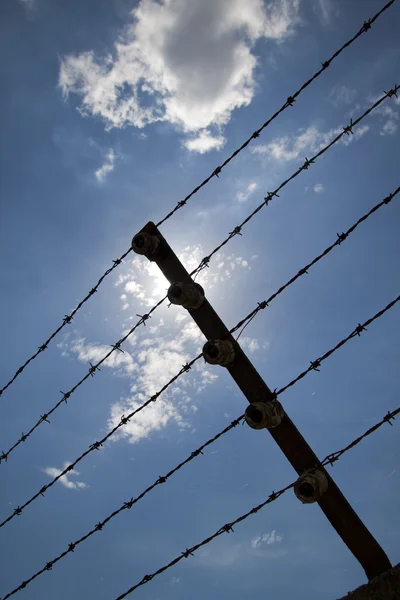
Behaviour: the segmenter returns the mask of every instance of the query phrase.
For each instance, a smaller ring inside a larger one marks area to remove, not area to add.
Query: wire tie
[[[199,454],[203,455],[203,452],[199,449],[196,450],[191,453],[191,458],[193,458],[199,455]]]
[[[356,328],[355,331],[358,336],[363,332],[361,331],[366,331],[366,328],[362,325],[359,323]]]
[[[371,19],[367,19],[369,20],[365,21],[361,30],[361,31],[365,32],[369,30],[371,27],[372,26]]]
[[[97,449],[95,450],[99,450],[102,446],[103,444],[101,442],[97,441],[91,445],[90,448],[92,450]]]
[[[139,325],[140,324],[146,325],[146,321],[150,318],[151,318],[151,315],[149,314],[139,315],[141,314],[136,314],[136,316],[140,317],[141,321],[139,321]]]
[[[264,199],[266,206],[271,201],[274,196],[279,197],[279,194],[276,192],[267,192],[267,196]]]
[[[89,374],[93,377],[95,374],[96,370],[101,370],[98,365],[92,365],[91,361],[90,363],[89,361],[90,366],[89,370]]]
[[[318,360],[312,361],[310,363],[313,370],[320,371],[319,366],[320,368],[320,363],[321,365],[320,359],[316,359]]]
[[[219,178],[219,174],[220,174],[222,169],[219,165],[219,167],[217,167],[213,173],[213,175],[214,175]]]
[[[352,134],[354,133],[352,129],[353,127],[353,123],[351,118],[350,123],[350,124],[344,127],[343,128],[344,133],[348,135]]]
[[[241,227],[240,226],[236,226],[229,234],[231,236],[238,235],[242,235],[241,231]]]
[[[306,156],[304,164],[300,169],[307,170],[311,164],[314,164],[314,159],[309,160]]]
[[[386,422],[390,425],[393,426],[393,423],[391,423],[392,418],[394,421],[395,417],[389,410],[388,412],[383,419]]]
[[[124,349],[123,351],[120,347],[121,342],[119,342],[113,345],[110,346],[115,350],[120,351],[122,353],[124,353]]]
[[[72,392],[63,393],[65,392],[61,391],[60,392],[63,396],[62,401],[64,401],[67,405],[67,399],[70,397],[71,393]]]

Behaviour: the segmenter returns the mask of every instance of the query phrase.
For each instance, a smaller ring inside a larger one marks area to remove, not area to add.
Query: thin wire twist
[[[231,333],[235,333],[238,329],[242,328],[236,339],[238,340],[245,329],[255,317],[259,311],[264,309],[270,305],[268,304],[299,278],[307,274],[309,270],[323,258],[329,254],[333,249],[339,246],[347,239],[349,235],[355,231],[360,224],[364,222],[372,215],[382,207],[389,204],[397,195],[400,191],[400,185],[395,191],[390,194],[361,217],[345,232],[337,233],[337,239],[320,254],[317,256],[309,263],[301,269],[290,279],[266,300],[259,302],[257,307],[252,311],[234,327]]]
[[[364,22],[359,31],[350,39],[345,43],[326,61],[321,64],[321,68],[300,87],[293,95],[289,96],[282,106],[258,129],[198,186],[182,200],[178,202],[174,209],[167,214],[163,219],[158,222],[157,228],[170,218],[188,202],[188,200],[204,187],[214,177],[218,177],[222,170],[226,166],[255,139],[259,137],[262,131],[285,110],[293,105],[299,95],[317,78],[322,74],[343,51],[354,43],[360,36],[368,31],[379,17],[394,4],[395,0],[391,0],[385,5],[371,18]],[[113,261],[113,266],[106,270],[97,283],[70,314],[65,315],[62,323],[49,337],[44,343],[39,346],[37,351],[18,368],[13,376],[6,385],[0,389],[0,397],[34,359],[45,350],[51,342],[63,329],[66,325],[70,323],[75,315],[80,309],[98,289],[103,281],[123,260],[133,250],[130,247],[122,256]]]
[[[274,192],[270,192],[264,202],[258,207],[238,226],[231,232],[225,240],[221,243],[207,256],[203,258],[197,268],[192,271],[189,275],[190,277],[198,273],[206,267],[208,267],[212,257],[235,236],[239,234],[243,226],[249,222],[264,206],[268,205],[270,200],[285,186],[296,177],[304,170],[308,169],[311,164],[314,164],[315,160],[322,155],[335,144],[351,129],[358,124],[369,114],[386,99],[397,95],[400,85],[395,85],[392,89],[387,92],[359,117],[349,125],[343,128],[343,132],[337,136],[311,159],[306,159],[305,163],[278,187]],[[94,377],[96,373],[100,370],[99,368],[115,351],[120,350],[122,344],[140,325],[144,325],[154,311],[168,298],[166,294],[147,314],[139,315],[140,319],[116,344],[111,345],[111,350],[100,360],[93,366],[90,362],[90,367],[88,373],[66,393],[62,392],[63,396],[48,412],[41,416],[34,426],[26,433],[22,433],[21,437],[13,444],[9,450],[0,454],[0,462],[6,462],[9,456],[21,443],[25,442],[36,429],[44,422],[49,423],[48,417],[64,403],[89,377]]]
[[[234,520],[224,525],[213,534],[205,539],[201,542],[187,549],[174,559],[151,574],[143,576],[142,580],[114,599],[117,600],[122,600],[138,588],[146,584],[157,576],[171,568],[184,559],[194,555],[197,550],[211,542],[218,537],[226,533],[234,532],[233,527],[242,522],[252,515],[257,514],[260,510],[280,497],[287,491],[293,488],[297,481],[295,481],[276,492],[272,492],[265,501],[255,506],[247,512]],[[400,406],[396,410],[387,413],[383,419],[368,430],[362,435],[347,446],[341,450],[329,455],[318,465],[314,468],[316,469],[320,466],[324,466],[338,460],[345,453],[356,446],[364,439],[373,433],[385,423],[389,423],[400,411]]]
[[[244,418],[244,414],[242,414],[221,431],[194,451],[184,460],[171,470],[164,476],[160,476],[138,496],[125,502],[102,521],[98,522],[90,531],[72,543],[68,544],[68,548],[51,561],[47,562],[45,566],[1,599],[5,600],[23,589],[43,573],[52,569],[53,566],[74,550],[82,543],[97,532],[102,530],[106,524],[123,511],[128,510],[156,487],[164,483],[184,466],[203,453],[202,451],[238,425]],[[386,414],[381,421],[370,428],[363,434],[354,440],[344,448],[330,454],[315,467],[321,466],[332,465],[346,452],[357,445],[366,437],[374,432],[386,422],[392,425],[391,421],[400,411],[400,407],[394,411]],[[366,326],[379,318],[400,300],[400,296],[391,302],[362,325],[358,324],[354,331],[316,361],[311,362],[312,365],[317,362],[317,368],[325,360],[356,335],[366,330]],[[295,378],[288,384],[273,394],[277,397],[295,384],[312,370],[315,370],[315,366],[311,366]],[[259,506],[261,508],[271,501],[271,497],[276,498],[295,484],[293,483],[282,491],[270,495],[268,500]],[[174,560],[168,566],[156,572],[150,579],[180,561]],[[185,551],[190,555],[204,543]],[[240,518],[228,525],[232,526],[244,519]],[[121,598],[143,584],[139,583]],[[216,534],[206,539],[210,541],[220,534]],[[254,509],[245,515],[254,514]],[[68,468],[69,470],[74,466],[76,462]]]
[[[18,506],[10,516],[0,524],[0,528],[2,527],[13,518],[21,514],[22,510],[44,493],[62,477],[75,467],[83,458],[93,451],[98,449],[121,427],[127,424],[132,417],[139,412],[158,397],[175,381],[182,375],[190,370],[191,366],[203,355],[201,353],[189,363],[183,366],[176,376],[171,379],[156,395],[152,397],[140,407],[126,416],[123,415],[119,424],[113,429],[101,440],[94,443],[69,466],[27,501],[22,507]],[[265,308],[277,297],[300,277],[307,274],[308,270],[331,251],[334,247],[338,246],[363,222],[364,222],[380,208],[390,203],[400,190],[398,187],[394,192],[390,194],[365,214],[354,224],[348,229],[346,233],[339,234],[335,243],[327,247],[323,252],[304,268],[300,269],[296,275],[290,279],[273,294],[267,301],[259,302],[256,309],[251,312],[235,326],[229,331],[232,334],[245,324],[244,327],[248,325],[260,310]]]

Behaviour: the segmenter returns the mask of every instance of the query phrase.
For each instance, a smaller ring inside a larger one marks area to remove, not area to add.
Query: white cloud
[[[244,337],[239,338],[239,342],[243,350],[248,350],[251,354],[258,350],[259,350],[260,346],[258,341],[257,339],[244,336]]]
[[[344,85],[338,85],[338,84],[334,86],[329,95],[328,98],[332,105],[336,107],[352,104],[357,94],[356,90],[348,87]]]
[[[107,153],[105,157],[105,161],[101,167],[95,171],[96,178],[99,183],[103,183],[106,179],[107,175],[113,171],[115,166],[116,155],[112,147]]]
[[[318,183],[314,185],[314,192],[318,194],[324,192],[324,186],[320,183]]]
[[[21,4],[23,4],[27,10],[31,11],[32,10],[35,8],[36,8],[37,0],[19,0]]]
[[[282,542],[283,536],[277,534],[275,529],[271,533],[261,534],[255,537],[251,542],[251,546],[254,550],[258,548],[264,544],[270,545]]]
[[[74,476],[78,476],[79,472],[73,469],[67,473],[69,474],[61,477],[58,481],[65,487],[69,489],[84,489],[88,486],[84,482],[78,481],[74,482],[69,480],[69,477]],[[66,462],[61,470],[53,467],[49,467],[42,469],[44,473],[52,478],[58,477],[71,463]]]
[[[323,24],[328,25],[332,20],[332,18],[338,14],[338,8],[336,4],[331,0],[315,0],[316,7],[321,17]]]
[[[333,140],[338,134],[343,132],[343,127],[339,127],[326,132],[320,131],[316,126],[311,126],[306,129],[302,129],[298,130],[297,134],[289,135],[278,138],[267,144],[254,146],[251,153],[256,154],[281,162],[302,158],[308,155],[316,153]],[[353,135],[346,135],[341,138],[340,142],[346,146],[360,139],[369,131],[369,125],[364,125],[355,129]]]
[[[257,183],[253,182],[252,182],[250,183],[249,183],[245,191],[243,192],[238,192],[236,196],[237,200],[241,202],[247,201],[250,196],[257,188]]]
[[[131,12],[132,19],[115,41],[113,53],[105,57],[98,57],[91,51],[66,56],[60,66],[59,85],[64,95],[77,94],[81,100],[79,109],[82,114],[102,117],[107,129],[129,125],[139,128],[158,121],[166,121],[175,125],[183,132],[198,135],[185,144],[190,150],[204,152],[209,149],[222,147],[224,141],[222,136],[212,136],[208,128],[213,125],[219,127],[229,122],[233,109],[250,104],[255,91],[254,72],[258,59],[252,52],[255,42],[263,38],[281,41],[292,34],[298,22],[299,0],[278,0],[267,4],[259,0],[162,0],[142,0]]]
[[[393,135],[397,132],[398,126],[397,124],[394,120],[390,119],[389,120],[385,122],[380,133],[380,135],[384,136],[385,135]]]
[[[211,149],[220,150],[224,146],[225,142],[225,138],[222,136],[212,136],[208,130],[203,130],[197,137],[189,139],[184,142],[184,146],[190,151],[197,152],[203,154],[211,150]]]

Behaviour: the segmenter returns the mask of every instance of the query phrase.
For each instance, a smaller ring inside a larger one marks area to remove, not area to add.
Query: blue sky
[[[3,0],[0,9],[0,34],[2,89],[0,96],[1,308],[1,386],[58,325],[116,258],[128,248],[133,235],[149,220],[158,221],[221,163],[385,3],[379,0],[276,0],[267,5],[260,0],[170,0],[165,2],[120,0]],[[125,512],[19,594],[28,600],[47,598],[112,600],[139,580],[295,479],[293,470],[268,435],[239,426],[129,511]],[[242,413],[247,403],[224,370],[202,366],[186,375],[101,450],[90,454],[68,478],[57,484],[2,529],[0,589],[1,598],[127,500],[145,488]],[[400,102],[389,98],[357,127],[350,143],[338,143],[283,190],[220,253],[199,277],[212,304],[230,328],[270,295],[361,216],[398,187]],[[398,1],[348,49],[254,142],[161,228],[163,233],[188,268],[193,268],[284,179],[399,80],[400,48],[398,40],[400,6]],[[316,506],[302,506],[290,491],[255,516],[136,592],[142,600],[249,598],[332,600],[365,582],[365,574]],[[399,195],[254,319],[240,340],[270,388],[280,388],[343,337],[398,295]],[[29,498],[129,411],[144,401],[201,349],[204,339],[182,309],[163,305],[108,364],[87,383],[1,465],[1,519]],[[68,390],[138,318],[165,294],[166,283],[155,266],[132,254],[105,282],[62,334],[31,364],[1,398],[0,449],[5,450]],[[320,458],[342,447],[399,404],[397,383],[399,310],[397,306],[280,398],[288,413]],[[400,557],[398,534],[400,447],[397,428],[385,426],[338,462],[331,474],[395,565]]]

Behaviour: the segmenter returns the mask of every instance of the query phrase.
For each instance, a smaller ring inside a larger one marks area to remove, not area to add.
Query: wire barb
[[[162,220],[157,223],[157,228],[171,217],[186,204],[188,200],[206,185],[211,180],[213,176],[219,176],[223,168],[227,166],[234,158],[248,146],[253,139],[257,139],[262,131],[270,125],[283,111],[292,106],[301,93],[313,83],[332,63],[342,52],[348,48],[364,33],[370,29],[372,25],[387,9],[391,7],[395,0],[390,0],[387,4],[380,9],[373,17],[367,20],[356,34],[342,45],[339,49],[334,52],[332,56],[321,64],[321,68],[317,71],[306,81],[301,86],[296,92],[288,96],[280,108],[270,117],[246,140],[219,166],[200,184],[195,188],[184,199],[177,203],[176,207],[165,216]],[[70,315],[65,315],[63,322],[49,337],[43,345],[48,345],[62,330],[71,321],[73,317],[90,298],[93,294],[93,290],[97,290],[106,277],[113,272],[113,270],[119,266],[132,250],[131,246],[127,251],[118,258],[112,261],[114,265],[105,271],[96,284],[85,298],[81,301]],[[17,370],[15,374],[0,391],[0,398],[3,393],[15,380],[23,371],[41,352],[38,351],[34,354]],[[388,97],[397,96],[399,86],[395,86],[393,89],[385,93]]]

